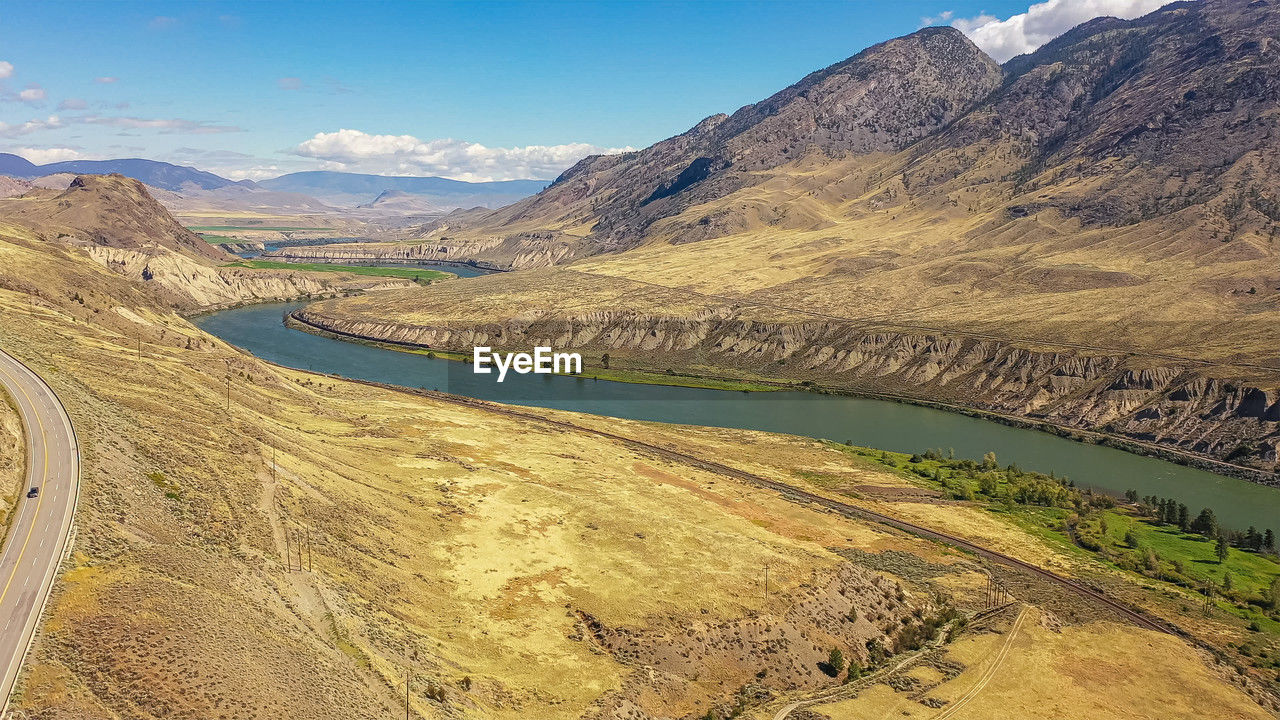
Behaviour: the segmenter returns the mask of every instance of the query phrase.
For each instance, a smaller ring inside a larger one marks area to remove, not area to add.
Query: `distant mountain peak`
[[[578,223],[594,222],[593,239],[613,249],[635,245],[650,224],[679,214],[685,208],[730,194],[761,180],[760,175],[814,152],[833,158],[898,151],[937,132],[994,91],[1003,81],[1003,69],[960,32],[951,27],[934,27],[872,46],[849,58],[812,73],[764,100],[742,107],[731,115],[717,114],[705,118],[689,130],[640,151],[610,156],[589,156],[567,170],[545,192],[495,214],[484,222],[502,223],[541,217],[558,224],[576,213]]]
[[[216,261],[229,259],[222,250],[206,242],[177,222],[149,192],[141,181],[118,174],[82,175],[73,178],[67,188],[61,191],[45,190],[29,194],[18,203],[6,206],[5,211],[12,220],[32,223],[43,228],[66,230],[75,241],[101,246],[138,250],[153,246],[161,246],[189,255]]]
[[[233,181],[205,171],[164,162],[137,158],[128,158],[109,160],[76,160],[37,165],[17,155],[2,153],[0,157],[0,174],[27,179],[62,173],[102,175],[116,173],[138,180],[150,186],[172,191],[180,191],[189,187],[209,190],[232,185]]]

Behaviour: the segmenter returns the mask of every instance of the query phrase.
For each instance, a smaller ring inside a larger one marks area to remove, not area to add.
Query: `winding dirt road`
[[[0,350],[0,382],[16,404],[25,428],[27,445],[27,479],[0,555],[0,659],[4,671],[0,683],[0,710],[6,707],[67,546],[79,487],[80,460],[78,443],[68,415],[53,391],[33,372],[14,358]],[[29,499],[26,492],[31,488],[40,488],[37,496]]]

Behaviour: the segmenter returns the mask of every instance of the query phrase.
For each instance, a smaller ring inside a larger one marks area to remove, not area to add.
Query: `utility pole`
[[[286,543],[286,552],[285,557],[288,569],[291,573],[292,569],[292,558],[290,544],[290,535],[287,526],[284,530],[284,532]]]
[[[407,625],[404,629],[405,635],[404,657],[405,669],[405,720],[410,720],[410,689],[412,678],[412,668],[410,662],[409,639]]]
[[[312,557],[311,542],[309,532],[309,526],[306,531],[307,560],[307,566],[308,572],[312,572]]]
[[[768,579],[769,565],[766,563],[764,566],[764,600],[767,606],[768,598]]]

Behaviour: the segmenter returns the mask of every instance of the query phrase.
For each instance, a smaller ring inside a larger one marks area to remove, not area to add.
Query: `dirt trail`
[[[983,673],[977,683],[966,693],[942,712],[935,716],[935,720],[943,720],[952,716],[981,693],[995,676],[1008,653],[1026,615],[1027,607],[1023,605],[1002,645],[996,654],[992,663]]]

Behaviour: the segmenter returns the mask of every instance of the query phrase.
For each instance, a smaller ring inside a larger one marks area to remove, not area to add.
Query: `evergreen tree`
[[[1269,528],[1264,532],[1263,547],[1267,550],[1274,551],[1276,547],[1274,531]]]
[[[1178,508],[1178,515],[1177,524],[1184,532],[1188,531],[1190,527],[1189,509],[1184,503],[1179,503]]]
[[[1229,544],[1225,535],[1219,534],[1216,542],[1215,553],[1219,563],[1224,563],[1229,554]]]
[[[1191,530],[1201,534],[1207,537],[1211,537],[1217,534],[1218,528],[1216,517],[1211,509],[1205,507],[1191,524]]]
[[[834,647],[830,650],[827,665],[827,671],[832,677],[837,676],[845,669],[845,660],[842,652],[838,647]]]

